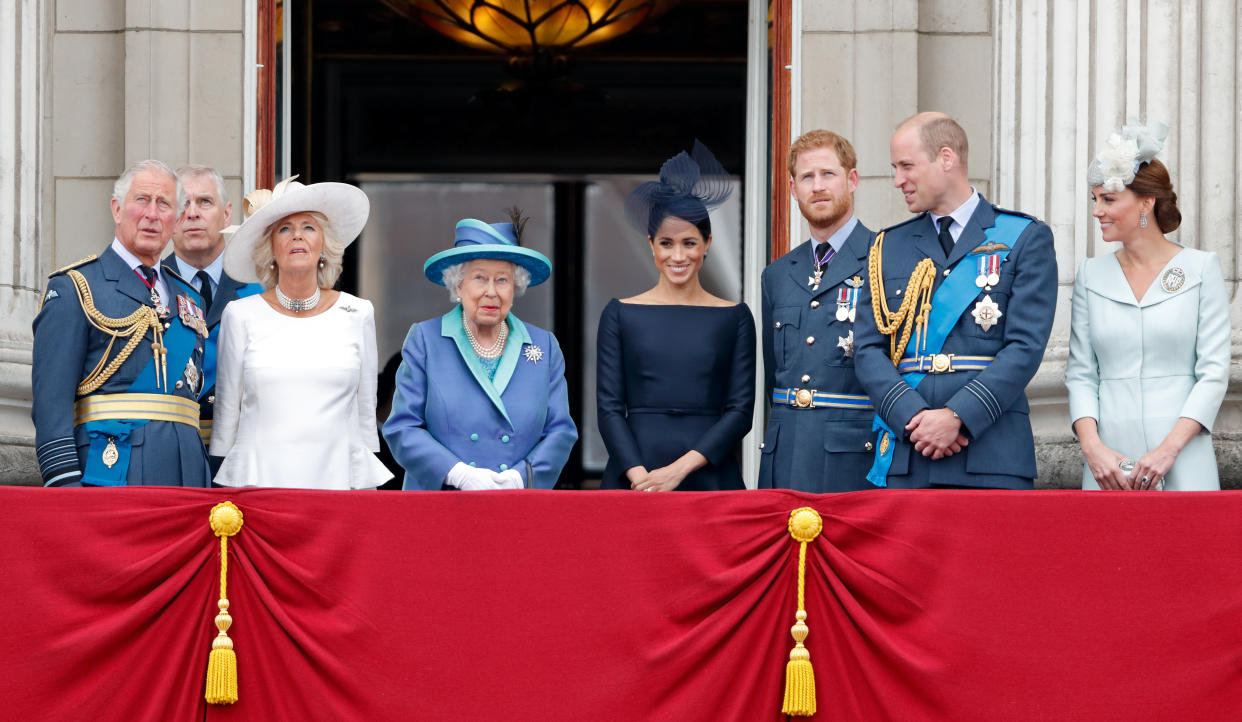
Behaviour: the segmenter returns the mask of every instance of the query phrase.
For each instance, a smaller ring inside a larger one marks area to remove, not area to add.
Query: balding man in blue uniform
[[[1032,488],[1037,472],[1025,388],[1041,363],[1054,315],[1057,287],[1056,261],[1051,230],[1035,218],[993,206],[970,186],[967,173],[967,139],[958,123],[942,113],[921,113],[900,124],[889,146],[896,184],[915,217],[879,234],[869,257],[871,275],[856,328],[856,371],[876,410],[876,450],[869,480],[897,488]]]
[[[871,403],[855,375],[854,320],[867,309],[858,305],[866,278],[867,252],[875,235],[854,216],[853,195],[859,181],[854,149],[847,139],[827,130],[813,130],[799,137],[791,146],[789,157],[789,190],[810,227],[811,238],[774,262],[762,274],[762,338],[766,396],[772,407],[762,447],[759,488],[787,488],[815,493],[875,489],[865,478],[871,463],[874,440]]]
[[[174,172],[159,161],[146,160],[128,168],[115,183],[111,203],[116,237],[104,251],[53,273],[34,323],[32,415],[36,430],[36,452],[45,486],[208,485],[210,477],[205,450],[199,436],[197,394],[202,390],[203,343],[208,334],[201,298],[192,286],[158,262],[184,204],[180,185]]]

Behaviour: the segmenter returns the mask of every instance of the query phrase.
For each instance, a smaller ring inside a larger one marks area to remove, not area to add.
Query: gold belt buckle
[[[799,389],[795,392],[794,401],[794,406],[798,408],[811,408],[813,401],[813,393],[811,390],[803,389]]]
[[[946,354],[940,353],[934,355],[931,360],[932,373],[938,374],[943,373],[952,372],[952,354]]]

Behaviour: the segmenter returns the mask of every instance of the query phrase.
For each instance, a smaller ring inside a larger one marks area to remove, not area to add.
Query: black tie
[[[139,271],[146,280],[149,289],[154,290],[156,281],[156,273],[155,269],[149,266],[140,264],[138,267]]]
[[[209,311],[213,297],[211,285],[211,279],[206,271],[201,270],[196,273],[195,277],[200,283],[199,291],[203,301],[203,308],[204,312]]]
[[[947,259],[952,254],[955,244],[951,234],[949,228],[953,221],[953,217],[945,216],[938,220],[940,229],[938,239]]]
[[[824,258],[828,252],[829,246],[829,242],[820,242],[815,247],[815,258],[817,262]]]

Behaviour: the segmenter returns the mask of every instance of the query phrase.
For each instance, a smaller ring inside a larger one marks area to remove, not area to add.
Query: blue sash
[[[920,355],[940,353],[947,337],[971,303],[979,295],[971,265],[959,262],[934,294],[925,337],[926,341]],[[873,465],[867,474],[867,481],[878,487],[886,487],[897,435],[878,414],[874,417],[872,430],[878,432]],[[985,239],[980,245],[1009,241],[1009,249],[995,251],[1002,265],[1015,246],[1019,237],[1031,221],[1027,218],[998,212],[993,226],[985,230]],[[927,374],[923,372],[909,372],[901,375],[912,388],[916,388]]]
[[[129,438],[133,430],[146,424],[147,419],[90,421],[82,425],[89,434],[90,444],[82,479],[83,485],[106,486],[125,486],[132,446]],[[198,332],[183,325],[178,317],[163,334],[163,342],[167,350],[167,366],[170,378],[180,378],[193,354],[197,344]],[[156,359],[154,354],[126,392],[132,393],[169,393],[156,385]],[[118,460],[110,467],[104,464],[102,458],[109,441],[115,444],[118,454]]]
[[[214,391],[216,377],[218,342],[220,330],[220,323],[210,330],[210,335],[204,349],[203,372],[204,383],[198,399]],[[264,287],[257,283],[250,283],[239,288],[235,294],[238,299],[261,293]]]

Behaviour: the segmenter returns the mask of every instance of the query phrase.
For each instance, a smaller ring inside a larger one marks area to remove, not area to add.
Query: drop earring
[[[325,260],[321,257],[318,263],[318,267],[322,270],[325,266]]]
[[[1146,228],[1148,226],[1147,215],[1146,213],[1141,213],[1140,216],[1139,226],[1142,228]]]

